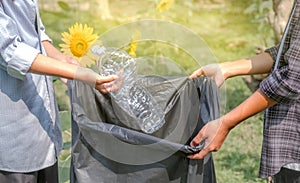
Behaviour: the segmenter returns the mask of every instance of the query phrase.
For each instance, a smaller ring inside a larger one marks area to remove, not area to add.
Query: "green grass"
[[[263,125],[262,114],[259,114],[251,118],[250,118],[232,130],[225,141],[221,148],[218,152],[214,153],[215,163],[218,183],[225,183],[229,182],[236,183],[242,182],[245,183],[266,182],[263,180],[257,178],[259,167],[260,155],[262,139],[262,129]],[[251,93],[247,87],[246,87],[241,78],[235,78],[233,79],[229,79],[226,83],[226,87],[227,103],[226,110],[228,111],[233,108],[247,98]]]
[[[46,27],[49,35],[53,38],[55,45],[60,44],[61,32],[65,31],[76,22],[87,23],[95,28],[100,34],[118,25],[136,20],[145,19],[161,19],[176,22],[188,28],[200,36],[207,44],[219,62],[229,61],[253,55],[256,47],[263,47],[267,41],[272,39],[267,24],[265,29],[261,29],[262,23],[253,21],[254,16],[244,14],[244,11],[251,2],[236,0],[224,0],[219,3],[195,3],[191,0],[183,1],[176,1],[169,11],[159,14],[155,10],[155,0],[136,1],[134,0],[111,0],[110,3],[113,19],[107,20],[103,20],[90,12],[70,11],[65,11],[59,10],[55,12],[45,10],[41,12]],[[214,153],[215,164],[218,183],[257,183],[266,181],[257,178],[258,173],[262,138],[262,114],[250,118],[231,131],[225,142],[219,152]],[[68,111],[62,111],[61,114],[63,125],[64,149],[60,158],[60,172],[61,182],[67,182],[69,174],[68,170],[70,147],[70,119],[69,106],[66,95],[66,88],[61,86],[61,84],[56,84],[58,100],[63,109]],[[251,94],[241,77],[229,79],[225,84],[226,92],[222,94],[226,96],[226,104],[224,107],[225,111],[229,111],[235,107]]]

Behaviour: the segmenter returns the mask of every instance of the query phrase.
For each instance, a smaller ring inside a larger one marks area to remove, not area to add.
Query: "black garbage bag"
[[[214,82],[206,77],[202,77],[192,80],[188,80],[187,77],[175,77],[143,76],[141,79],[144,86],[159,105],[164,110],[165,118],[165,123],[160,129],[151,134],[145,133],[128,120],[126,109],[118,108],[117,101],[113,100],[110,94],[104,95],[87,85],[77,81],[73,81],[69,82],[69,88],[72,110],[72,146],[71,183],[112,183],[116,182],[133,183],[166,183],[170,182],[191,183],[212,183],[216,182],[213,160],[211,154],[207,155],[203,160],[191,160],[186,157],[189,154],[199,152],[203,147],[203,143],[196,147],[190,147],[189,143],[202,127],[206,123],[219,117],[219,109],[217,88]]]

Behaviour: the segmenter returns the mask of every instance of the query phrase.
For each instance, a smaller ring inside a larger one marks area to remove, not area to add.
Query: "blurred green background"
[[[168,10],[161,12],[157,11],[156,7],[159,2],[158,0],[108,0],[109,7],[103,8],[96,5],[102,0],[66,0],[62,1],[50,0],[40,0],[41,15],[48,34],[53,40],[56,47],[61,43],[61,33],[67,31],[69,27],[76,23],[85,23],[94,28],[94,31],[100,35],[106,31],[111,29],[119,25],[137,20],[150,19],[157,19],[171,21],[183,25],[203,39],[216,57],[218,62],[228,61],[246,57],[253,55],[260,49],[265,48],[274,44],[274,37],[271,29],[266,20],[266,15],[273,3],[267,0],[255,0],[251,1],[237,0],[176,0]],[[233,130],[229,135],[219,152],[214,153],[215,164],[218,183],[244,183],[267,182],[257,178],[258,173],[262,138],[262,132],[263,118],[261,113],[244,122]],[[58,79],[55,83],[57,97],[63,124],[64,149],[60,158],[60,182],[68,182],[69,174],[70,150],[71,146],[70,113],[70,106],[66,87]],[[226,81],[226,100],[225,111],[231,110],[249,96],[251,92],[240,76]],[[190,73],[196,68],[190,68]]]

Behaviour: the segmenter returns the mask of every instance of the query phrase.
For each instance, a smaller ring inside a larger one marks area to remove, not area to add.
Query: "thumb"
[[[194,147],[200,144],[201,141],[202,143],[203,137],[203,130],[200,130],[200,131],[193,139],[190,143],[190,146]]]
[[[119,77],[116,75],[102,76],[99,75],[97,78],[97,82],[100,84],[111,82],[117,79]]]
[[[192,73],[189,77],[189,79],[191,79],[195,78],[200,77],[200,76],[205,74],[202,68],[201,68],[197,70]]]

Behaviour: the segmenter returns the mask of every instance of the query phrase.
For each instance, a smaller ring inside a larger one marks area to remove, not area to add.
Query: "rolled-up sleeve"
[[[265,52],[269,53],[275,62],[278,53],[279,45],[275,45],[277,46],[274,46],[265,50]]]
[[[1,68],[6,70],[10,75],[19,79],[24,79],[26,74],[30,68],[32,63],[40,51],[24,43],[20,37],[17,27],[14,21],[3,12],[3,8],[0,6],[0,52],[1,56],[0,60]]]
[[[41,41],[48,41],[52,43],[52,40],[46,33],[45,27],[40,18],[39,20],[41,37],[40,35],[41,39]]]
[[[289,49],[284,53],[283,57],[285,61],[285,64],[272,72],[269,76],[260,83],[260,88],[265,95],[271,98],[279,103],[292,103],[300,98],[300,33],[298,36],[293,38],[293,40],[290,44]],[[274,47],[267,50],[272,56],[276,56],[278,48]]]
[[[28,46],[28,45],[23,43],[19,43],[14,50],[13,55],[8,61],[7,64],[7,71],[10,75],[19,79],[24,79],[26,74],[29,70],[33,61],[35,60],[36,56],[40,53],[39,50],[35,49],[32,47]]]

